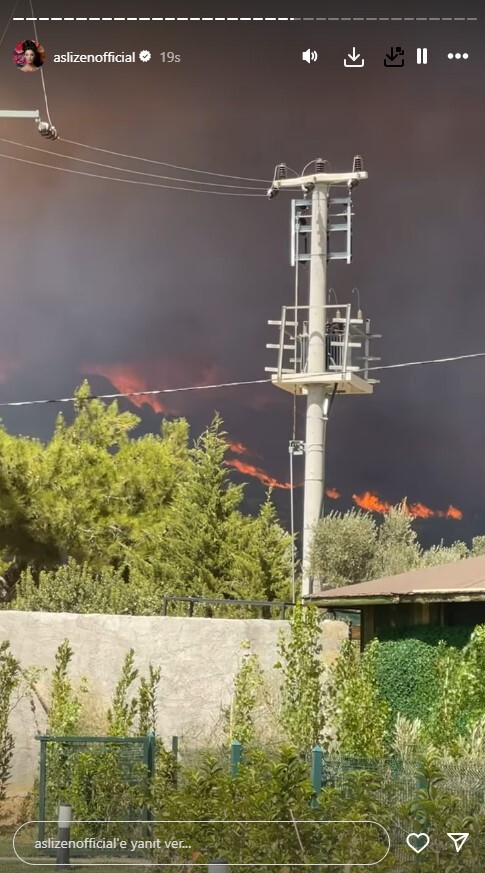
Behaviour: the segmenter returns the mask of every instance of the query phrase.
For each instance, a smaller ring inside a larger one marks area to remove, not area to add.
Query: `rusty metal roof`
[[[357,606],[359,601],[366,603],[379,602],[383,603],[415,600],[485,600],[485,556],[460,560],[456,562],[419,569],[370,581],[313,593],[308,599],[315,601],[323,606],[342,605],[343,602]]]

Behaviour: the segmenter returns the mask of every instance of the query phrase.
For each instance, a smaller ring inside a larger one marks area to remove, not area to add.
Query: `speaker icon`
[[[302,60],[306,61],[308,63],[317,61],[318,57],[318,55],[317,51],[308,49],[308,50],[302,52]]]

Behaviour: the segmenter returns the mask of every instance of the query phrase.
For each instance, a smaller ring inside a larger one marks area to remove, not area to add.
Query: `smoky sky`
[[[466,22],[84,23],[39,22],[39,39],[46,49],[45,77],[52,119],[63,138],[184,166],[268,180],[280,160],[299,170],[312,158],[327,157],[334,170],[349,170],[354,154],[362,154],[370,178],[355,191],[354,258],[352,265],[330,264],[329,283],[344,304],[358,286],[362,308],[381,338],[373,350],[386,364],[485,351],[484,244],[484,24]],[[217,382],[261,378],[276,355],[264,345],[277,339],[267,323],[293,302],[293,272],[289,263],[289,195],[273,199],[212,196],[104,181],[2,159],[0,364],[2,400],[69,396],[91,366],[125,365],[143,374],[148,388],[194,384],[211,374]],[[463,510],[464,522],[431,523],[434,537],[467,537],[484,530],[485,436],[484,401],[485,361],[479,360],[383,372],[372,398],[338,398],[332,409],[328,435],[327,482],[343,493],[339,508],[350,506],[352,494],[370,490],[393,502],[406,497],[443,510],[451,503]],[[258,463],[282,481],[288,480],[288,445],[292,423],[292,399],[269,385],[166,399],[172,412],[187,415],[196,435],[218,409],[231,436],[261,455]],[[244,3],[171,3],[83,2],[68,15],[136,15],[481,16],[479,3],[443,3],[386,3]],[[48,151],[46,155],[0,142],[1,153],[82,171],[115,176],[121,173],[53,156],[63,153],[112,165],[185,178],[187,174],[41,139],[30,121],[1,121],[0,136]],[[12,22],[0,51],[0,104],[6,108],[39,108],[45,118],[39,75],[20,75],[10,59],[15,44],[33,36],[31,24]],[[28,407],[3,412],[9,431],[47,437],[53,424],[54,408]],[[153,53],[148,64],[54,64],[55,53],[138,52],[145,47]],[[392,44],[405,48],[405,67],[386,70],[382,60]],[[354,45],[366,60],[364,70],[344,70],[343,59]],[[66,15],[65,3],[36,2],[37,16]],[[142,430],[158,430],[160,417],[144,407]],[[300,53],[309,47],[319,53],[318,63],[303,64]],[[161,51],[180,53],[181,64],[162,64]],[[417,46],[428,47],[428,66],[416,66]],[[89,379],[96,390],[109,391],[109,381],[98,375]],[[448,61],[447,51],[469,52],[469,61]],[[304,408],[299,404],[297,436],[304,437]],[[277,497],[284,514],[289,500],[285,491]],[[17,15],[29,15],[28,4],[20,2]]]

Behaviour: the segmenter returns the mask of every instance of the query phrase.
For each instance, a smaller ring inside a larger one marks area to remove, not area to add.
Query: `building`
[[[305,600],[343,615],[341,610],[359,610],[361,615],[361,645],[365,646],[373,638],[383,636],[391,628],[431,625],[445,627],[474,627],[485,622],[485,555],[451,563],[423,568],[366,582],[314,593]]]

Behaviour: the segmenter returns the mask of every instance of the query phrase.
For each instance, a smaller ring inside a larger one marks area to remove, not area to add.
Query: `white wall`
[[[70,673],[75,681],[87,676],[89,684],[89,707],[92,712],[105,710],[120,672],[125,653],[132,647],[135,651],[135,666],[145,674],[150,663],[161,668],[161,680],[158,693],[159,733],[169,744],[172,734],[185,738],[185,744],[202,745],[216,735],[221,725],[221,709],[230,702],[233,680],[241,660],[241,643],[247,639],[251,644],[251,651],[258,655],[262,669],[269,672],[277,660],[278,631],[289,628],[286,621],[257,619],[245,620],[206,618],[89,615],[10,611],[0,611],[0,642],[9,639],[13,653],[25,667],[32,665],[45,666],[51,672],[57,647],[67,638],[74,652]],[[16,741],[13,771],[8,793],[15,795],[29,790],[37,773],[39,744],[34,738],[36,733],[46,731],[45,713],[39,705],[35,717],[27,700],[22,700],[12,713],[10,727]],[[332,659],[347,636],[347,626],[342,622],[324,621],[322,633],[323,658]],[[39,685],[41,696],[45,698],[48,672]]]

